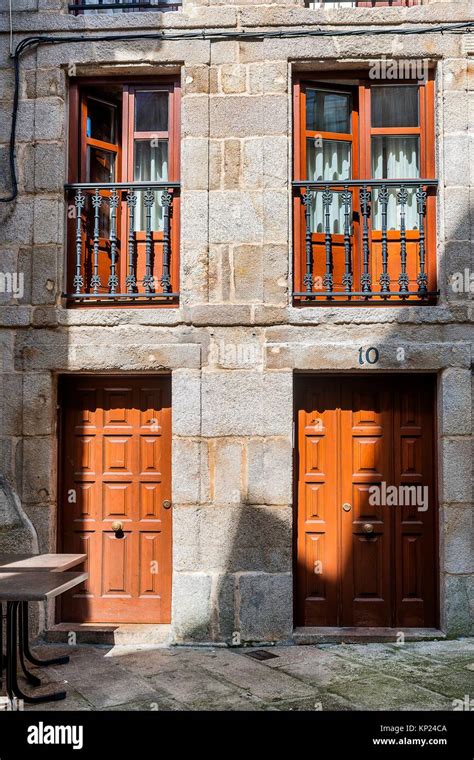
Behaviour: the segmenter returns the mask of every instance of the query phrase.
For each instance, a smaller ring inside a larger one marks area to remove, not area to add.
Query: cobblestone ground
[[[264,647],[277,657],[263,661],[257,661],[248,656],[252,649],[201,648],[107,647],[81,646],[70,648],[71,662],[67,665],[34,670],[46,686],[67,687],[67,701],[37,706],[25,705],[25,709],[78,710],[159,710],[163,711],[236,710],[452,710],[462,704],[474,707],[474,639],[415,643],[347,645],[339,644],[310,646]],[[65,647],[47,645],[37,648],[38,655],[49,656]],[[35,689],[35,694],[43,690],[43,686]]]

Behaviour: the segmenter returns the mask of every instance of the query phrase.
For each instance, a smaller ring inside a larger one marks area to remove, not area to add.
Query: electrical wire
[[[441,33],[462,33],[474,30],[474,21],[456,23],[422,26],[388,28],[380,27],[345,29],[310,29],[304,28],[254,31],[236,30],[213,31],[201,30],[182,32],[170,32],[115,34],[98,34],[65,35],[61,36],[41,35],[26,37],[17,44],[13,57],[14,65],[14,92],[9,149],[9,161],[12,191],[9,197],[0,198],[0,202],[10,202],[16,199],[18,192],[18,185],[15,160],[16,130],[19,101],[20,77],[20,63],[22,55],[30,48],[40,46],[84,42],[102,42],[147,40],[164,42],[193,40],[216,41],[241,41],[275,39],[317,38],[332,37],[351,37],[367,35],[376,36],[391,34],[401,36]]]

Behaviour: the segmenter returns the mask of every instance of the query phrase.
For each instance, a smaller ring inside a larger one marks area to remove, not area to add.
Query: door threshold
[[[293,633],[293,643],[299,645],[305,645],[325,643],[398,643],[402,641],[421,641],[441,639],[445,639],[446,635],[442,631],[435,628],[389,628],[367,627],[297,627]],[[404,639],[399,635],[403,633]]]
[[[105,645],[142,645],[169,646],[171,638],[171,624],[147,624],[79,623],[75,622],[71,623],[64,622],[54,625],[43,633],[42,638],[49,643],[71,643],[71,633],[75,633],[75,643],[80,644]]]

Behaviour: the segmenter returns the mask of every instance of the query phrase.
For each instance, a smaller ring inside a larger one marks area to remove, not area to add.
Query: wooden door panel
[[[436,624],[435,537],[436,498],[434,487],[433,379],[425,376],[364,377],[355,378],[300,378],[296,397],[298,433],[298,500],[296,552],[297,558],[297,613],[299,624],[316,626],[431,627]],[[425,510],[413,497],[414,488],[429,502]],[[387,495],[390,487],[397,492],[394,503]],[[373,500],[373,486],[378,488],[380,500]],[[403,496],[404,489],[413,496]]]
[[[374,508],[369,502],[369,488],[389,479],[390,457],[391,415],[389,394],[379,380],[370,378],[360,379],[353,379],[350,383],[340,380],[341,392],[340,424],[341,428],[340,465],[342,502],[352,505],[350,511],[341,510],[342,522],[341,544],[342,550],[342,601],[341,626],[390,626],[391,620],[390,546],[391,535],[389,514],[381,508],[374,515]],[[372,526],[374,533],[366,534],[363,527],[368,524]]]
[[[78,378],[64,382],[64,435],[62,529],[64,551],[81,551],[87,545],[89,579],[86,586],[72,591],[65,597],[62,607],[62,619],[70,621],[93,622],[169,622],[171,606],[171,511],[163,508],[163,501],[171,499],[171,414],[169,381],[163,378],[128,378],[124,379]],[[66,495],[71,489],[77,493],[76,501],[70,504]],[[122,531],[116,532],[111,528],[114,521],[122,522]]]
[[[299,467],[299,502],[301,506],[298,515],[298,569],[301,579],[297,597],[299,616],[306,620],[308,625],[332,625],[331,621],[336,614],[337,602],[337,590],[335,586],[337,575],[337,527],[335,506],[336,492],[336,417],[334,409],[332,388],[308,388],[300,398],[298,415]]]
[[[434,385],[428,386],[423,377],[403,377],[395,390],[394,399],[394,417],[395,439],[394,458],[394,482],[405,488],[411,489],[410,494],[416,489],[416,498],[404,496],[404,504],[395,509],[395,560],[397,564],[395,624],[400,627],[434,627],[436,623],[436,543],[435,536],[436,500],[434,470],[434,433],[431,421],[434,405]]]

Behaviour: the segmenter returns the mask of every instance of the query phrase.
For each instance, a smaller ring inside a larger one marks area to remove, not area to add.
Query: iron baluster
[[[109,292],[112,294],[115,293],[118,286],[118,278],[116,269],[117,253],[117,210],[119,203],[119,197],[116,189],[115,188],[110,199],[111,217],[110,242],[110,252],[111,258],[110,273],[108,281]]]
[[[153,252],[151,221],[152,208],[155,200],[155,194],[150,188],[145,192],[144,199],[144,203],[146,210],[146,259],[145,274],[143,278],[143,285],[146,293],[154,292],[154,278],[152,272],[152,258]]]
[[[427,193],[423,188],[423,186],[419,186],[416,191],[417,209],[419,220],[419,273],[417,277],[418,291],[423,297],[427,292],[427,286],[428,278],[425,269],[425,237],[424,218],[425,214]]]
[[[397,196],[397,200],[400,205],[400,245],[401,267],[401,272],[398,280],[401,293],[408,293],[409,278],[406,270],[407,258],[406,224],[406,207],[408,199],[408,191],[405,186],[401,186],[400,190]]]
[[[329,293],[331,293],[333,288],[332,261],[332,238],[330,222],[330,211],[333,198],[333,194],[328,186],[326,186],[322,194],[325,224],[325,243],[326,265],[326,270],[323,279],[323,283]],[[327,296],[330,298],[333,296]]]
[[[371,192],[365,184],[359,191],[360,202],[363,221],[362,243],[363,249],[363,272],[361,278],[361,282],[362,292],[367,293],[371,293],[371,276],[369,272],[369,258],[370,254],[369,241],[369,230],[368,221],[370,217],[371,209]]]
[[[99,242],[100,220],[100,210],[102,202],[102,197],[101,197],[98,189],[97,188],[92,198],[92,203],[94,210],[93,250],[93,274],[91,278],[90,285],[94,294],[97,294],[101,284],[99,273]]]
[[[161,204],[163,207],[163,251],[162,274],[160,281],[163,291],[164,292],[170,292],[171,287],[170,268],[170,214],[172,199],[172,194],[167,191],[163,191],[161,199]]]
[[[351,262],[351,247],[350,224],[350,215],[352,195],[349,191],[348,186],[345,186],[341,198],[344,208],[344,240],[345,262],[345,270],[342,281],[347,293],[351,292],[353,281]]]
[[[383,185],[378,194],[378,199],[381,205],[382,231],[382,272],[380,276],[381,293],[388,295],[390,290],[390,277],[388,273],[388,243],[387,224],[388,208],[389,194],[386,185]]]
[[[76,294],[80,294],[84,283],[84,279],[82,275],[81,268],[82,244],[82,211],[85,205],[86,198],[79,188],[75,194],[76,231],[76,238],[75,242],[76,250],[76,268],[75,275],[73,279],[73,284]]]
[[[135,234],[134,230],[135,222],[135,210],[137,203],[137,194],[130,188],[126,197],[129,214],[128,256],[128,273],[126,279],[126,283],[127,291],[130,293],[136,292],[135,259]]]
[[[303,280],[307,292],[311,292],[313,285],[313,277],[312,268],[313,264],[312,249],[311,209],[313,197],[312,191],[308,191],[302,195],[302,201],[304,206],[305,220],[305,242],[306,264],[305,274]]]

